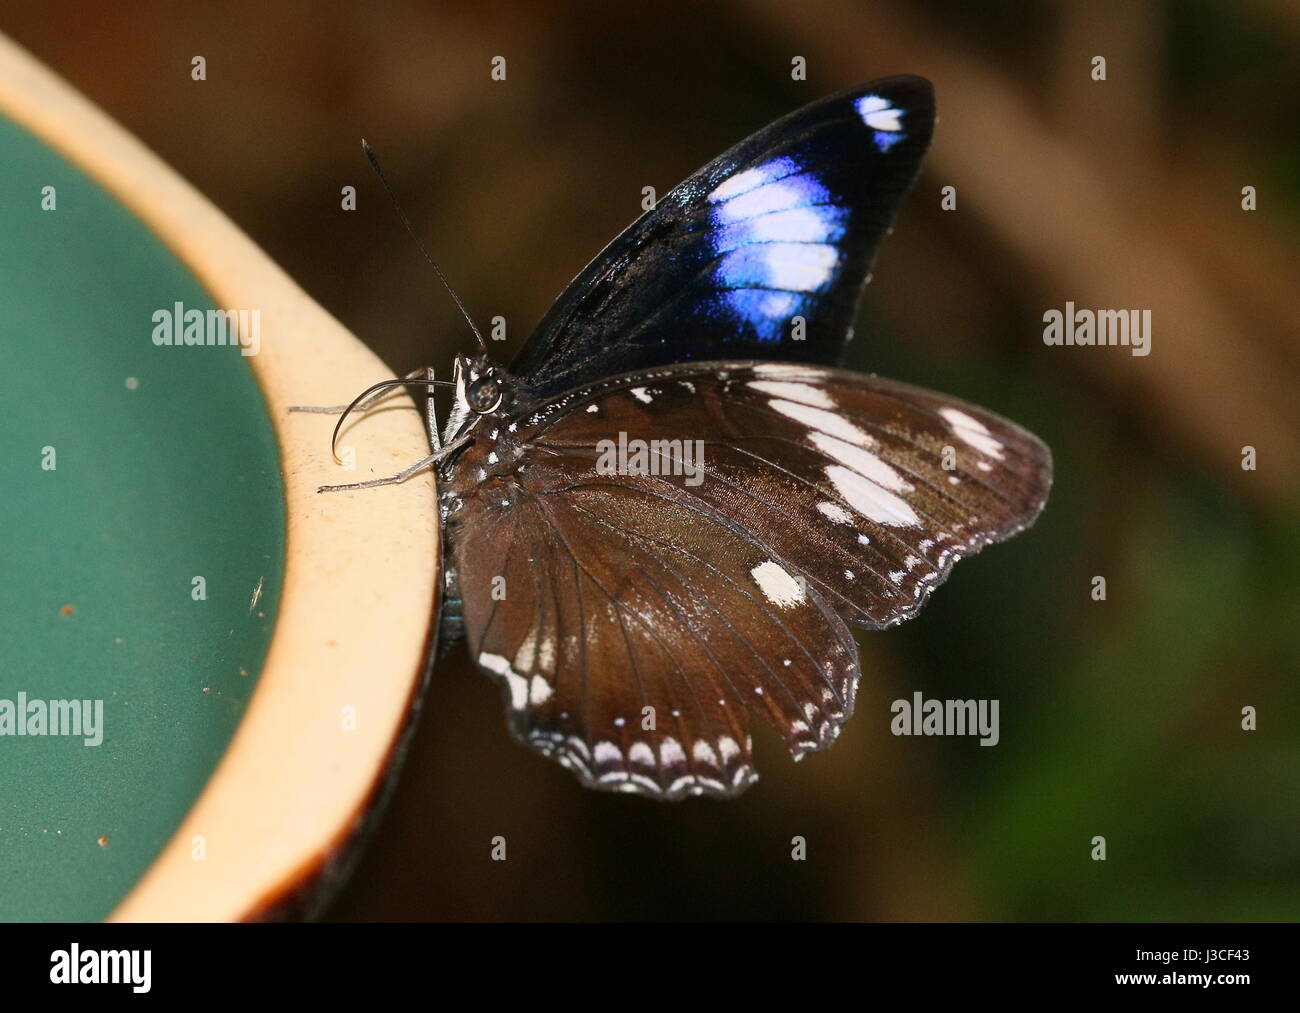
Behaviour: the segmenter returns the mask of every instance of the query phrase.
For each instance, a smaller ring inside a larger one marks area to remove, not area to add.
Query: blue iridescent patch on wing
[[[727,315],[748,321],[760,341],[773,343],[781,340],[786,322],[804,310],[806,300],[793,293],[759,288],[729,290],[723,296],[723,306]]]
[[[719,268],[726,288],[762,288],[790,293],[812,293],[824,290],[833,278],[839,258],[837,249],[830,244],[806,243],[765,242],[743,246],[726,255]]]
[[[891,106],[889,101],[875,94],[869,94],[860,97],[855,103],[858,114],[865,124],[873,130],[873,141],[882,153],[887,152],[905,136],[899,118],[903,111]]]
[[[803,171],[793,158],[779,157],[732,176],[708,194],[713,205],[711,244],[718,259],[714,274],[724,292],[721,300],[728,314],[747,323],[762,342],[779,342],[785,323],[806,305],[802,295],[825,291],[835,279],[841,256],[837,245],[848,227],[848,213],[814,175]]]

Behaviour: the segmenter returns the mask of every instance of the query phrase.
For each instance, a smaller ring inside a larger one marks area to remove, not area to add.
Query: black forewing
[[[582,271],[550,309],[510,368],[530,398],[544,399],[607,376],[676,362],[755,358],[838,364],[872,262],[929,145],[934,121],[933,91],[928,81],[913,75],[875,81],[811,104],[757,132],[689,177],[616,239]]]

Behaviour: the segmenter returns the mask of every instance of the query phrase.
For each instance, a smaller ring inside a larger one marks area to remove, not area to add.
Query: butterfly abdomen
[[[456,567],[448,563],[444,569],[444,587],[440,623],[438,633],[438,652],[440,657],[464,637],[464,623],[463,606]],[[449,546],[444,545],[444,559],[451,560]]]

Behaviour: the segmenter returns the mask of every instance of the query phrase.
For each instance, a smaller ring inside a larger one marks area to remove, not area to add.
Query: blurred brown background
[[[1057,455],[1054,497],[1034,530],[962,566],[915,622],[864,637],[859,711],[832,752],[794,766],[774,741],[758,739],[761,782],[738,802],[665,805],[580,791],[569,774],[510,743],[496,692],[457,651],[439,664],[398,790],[354,876],[327,914],[336,919],[1142,919],[1293,918],[1300,913],[1300,601],[1297,596],[1297,221],[1300,216],[1300,8],[1290,2],[799,3],[756,0],[708,5],[237,2],[211,6],[50,1],[0,14],[0,26],[122,122],[226,212],[397,372],[447,362],[471,340],[394,218],[357,147],[362,135],[377,146],[411,214],[480,323],[504,315],[515,348],[564,284],[640,210],[641,186],[664,190],[746,134],[818,96],[886,73],[917,72],[935,81],[940,120],[928,165],[880,259],[851,351],[851,364],[972,399],[1039,432]],[[1000,698],[1002,743],[891,737],[889,703],[918,689],[930,696]],[[1088,307],[1151,309],[1154,352],[1043,346],[1042,313],[1069,300]],[[942,185],[958,187],[958,212],[939,210]],[[359,187],[357,212],[339,210],[339,189]],[[489,861],[493,836],[507,837],[509,861]],[[1259,731],[1240,730],[1244,705],[1259,708]],[[1090,600],[1092,576],[1108,577],[1108,601]],[[1095,834],[1107,836],[1109,860],[1089,860]],[[790,861],[792,836],[808,839],[808,861]],[[807,58],[808,81],[791,81],[791,57]],[[1259,211],[1240,209],[1244,185],[1257,187]],[[1258,471],[1241,469],[1242,446],[1258,448]],[[208,80],[190,80],[192,56],[207,58]],[[509,60],[505,83],[488,76],[495,55]],[[1107,81],[1090,79],[1093,56],[1107,57]]]

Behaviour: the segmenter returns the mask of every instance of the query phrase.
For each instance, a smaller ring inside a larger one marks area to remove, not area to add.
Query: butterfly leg
[[[440,436],[433,395],[433,389],[431,385],[428,389],[428,396],[426,402],[426,422],[427,432],[432,450],[436,453],[442,449],[442,444]],[[423,371],[425,379],[431,382],[435,380],[435,371],[433,367],[426,367]]]
[[[288,411],[292,413],[313,413],[339,415],[348,409],[348,404],[338,406],[289,406]],[[374,406],[378,402],[392,393],[392,389],[381,391],[357,405],[354,411],[363,412]],[[407,374],[403,379],[412,380],[428,378],[433,379],[433,367],[426,367]]]
[[[366,489],[401,483],[416,474],[435,465],[468,442],[468,437],[463,437],[441,447],[432,454],[394,475],[384,478],[349,484],[318,487],[318,493],[358,490]]]
[[[384,478],[357,483],[318,487],[318,493],[368,489],[393,484],[399,484],[421,471],[426,469],[437,463],[441,457],[441,453],[436,453],[410,466],[397,474]]]

